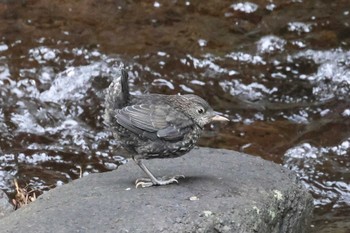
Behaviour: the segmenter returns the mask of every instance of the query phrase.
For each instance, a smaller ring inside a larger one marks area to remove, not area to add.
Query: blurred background
[[[104,91],[113,77],[119,75],[119,68],[123,63],[128,70],[133,93],[196,94],[206,99],[215,110],[230,118],[231,122],[226,125],[210,125],[198,145],[202,146],[231,149],[251,154],[282,165],[296,172],[314,198],[315,212],[312,226],[315,232],[350,232],[350,29],[350,2],[346,0],[277,0],[223,1],[180,0],[164,1],[134,0],[66,0],[62,1],[44,0],[0,1],[0,188],[13,198],[15,191],[14,178],[23,187],[27,185],[39,195],[50,189],[91,173],[102,172],[115,169],[122,163],[122,154],[117,153],[119,146],[104,126],[102,120]]]

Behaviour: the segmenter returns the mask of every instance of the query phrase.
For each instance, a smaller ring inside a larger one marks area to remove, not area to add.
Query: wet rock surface
[[[308,232],[309,222],[313,208],[312,199],[292,172],[280,166],[256,157],[227,150],[202,148],[191,151],[188,155],[175,159],[146,161],[152,171],[159,176],[166,175],[185,174],[186,178],[180,180],[178,184],[161,187],[135,189],[134,180],[145,175],[132,161],[115,171],[98,174],[93,174],[52,190],[39,197],[36,201],[0,220],[0,228],[6,232],[185,232],[292,232],[299,233]]]

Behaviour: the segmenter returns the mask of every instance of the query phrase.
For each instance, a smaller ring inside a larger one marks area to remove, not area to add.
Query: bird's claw
[[[160,186],[167,185],[173,183],[178,183],[178,179],[181,178],[185,178],[185,176],[183,175],[177,175],[170,178],[168,177],[163,177],[160,179],[153,180],[149,178],[142,178],[138,179],[135,181],[136,187],[137,189],[140,185],[143,188],[147,187],[156,186]]]
[[[150,187],[154,185],[151,181],[147,182],[140,181],[136,181],[135,184],[136,184],[136,188],[138,188],[140,186],[143,188]]]

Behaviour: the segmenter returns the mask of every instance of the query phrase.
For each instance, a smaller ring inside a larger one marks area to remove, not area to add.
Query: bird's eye
[[[200,108],[197,110],[199,114],[203,114],[204,113],[204,109],[202,108]]]

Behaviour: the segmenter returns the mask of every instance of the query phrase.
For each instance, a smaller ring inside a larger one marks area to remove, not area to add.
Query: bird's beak
[[[229,119],[225,117],[218,115],[216,115],[210,119],[213,121],[229,121]]]

